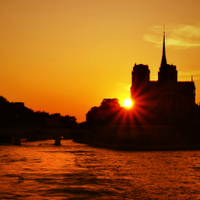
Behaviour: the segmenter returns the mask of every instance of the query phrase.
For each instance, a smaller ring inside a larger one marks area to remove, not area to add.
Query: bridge
[[[55,141],[55,145],[60,145],[61,143],[61,138],[65,138],[68,139],[72,138],[72,132],[76,129],[72,129],[64,127],[24,127],[16,126],[10,127],[12,126],[8,127],[0,127],[0,143],[11,143],[15,145],[20,145],[23,140],[33,141],[37,140],[54,139]]]

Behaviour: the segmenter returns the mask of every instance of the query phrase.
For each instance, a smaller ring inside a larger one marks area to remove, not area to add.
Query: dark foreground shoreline
[[[80,129],[75,132],[73,138],[75,142],[87,144],[94,147],[104,148],[125,151],[167,151],[190,150],[200,150],[200,126],[156,126],[152,125],[144,126],[123,126],[119,127],[114,125],[110,126],[99,127],[95,127],[84,129]]]
[[[200,145],[166,145],[160,146],[159,145],[153,146],[149,145],[144,145],[130,146],[132,145],[126,146],[115,145],[105,144],[91,143],[87,145],[89,145],[95,147],[105,148],[114,150],[125,151],[184,151],[200,150]]]
[[[111,125],[101,126],[90,127],[92,126],[79,127],[74,129],[52,128],[39,129],[22,134],[20,138],[16,137],[17,142],[14,144],[21,144],[17,140],[38,141],[43,140],[54,139],[58,137],[66,139],[73,139],[74,142],[86,144],[95,147],[111,149],[125,151],[166,151],[189,150],[200,150],[200,126],[186,126],[152,125],[115,125]],[[4,132],[3,134],[1,130],[0,139],[0,144],[9,144],[13,143],[13,137],[11,133],[18,131],[28,131],[24,128],[18,129],[5,128]]]
[[[176,144],[174,145],[122,145],[103,143],[97,143],[84,141],[80,141],[74,140],[74,142],[85,144],[86,144],[93,147],[109,149],[113,150],[122,151],[187,151],[200,150],[200,144],[181,145]]]

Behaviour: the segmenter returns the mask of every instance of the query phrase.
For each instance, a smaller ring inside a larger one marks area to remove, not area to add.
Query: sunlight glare
[[[123,106],[127,108],[131,108],[133,105],[133,101],[129,98],[127,99],[125,99],[123,103]]]

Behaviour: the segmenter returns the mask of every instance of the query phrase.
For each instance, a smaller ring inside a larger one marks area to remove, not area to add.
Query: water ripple
[[[123,152],[90,147],[86,145],[76,143],[67,140],[60,142],[63,144],[59,147],[54,147],[53,141],[35,142],[31,142],[23,143],[20,147],[12,146],[0,146],[0,174],[1,178],[0,187],[0,195],[1,199],[36,199],[50,199],[54,200],[73,199],[92,199],[96,200],[105,199],[114,199],[118,200],[127,199],[142,199],[146,200],[155,199],[200,199],[200,164],[199,166],[200,151],[150,152]]]

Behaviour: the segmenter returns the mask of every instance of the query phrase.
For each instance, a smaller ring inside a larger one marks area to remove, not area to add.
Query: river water
[[[35,199],[49,200],[80,199],[114,199],[118,200],[123,199],[193,199],[200,199],[200,151],[173,151],[127,152],[91,147],[84,144],[79,144],[69,140],[61,140],[61,146],[53,146],[54,140],[46,140],[48,141],[24,142],[21,146],[5,145],[0,145],[0,199]]]

